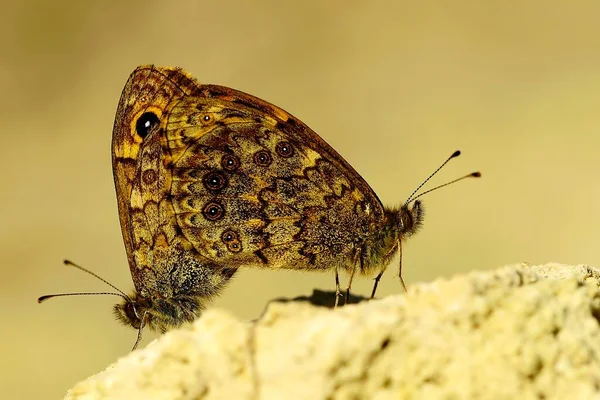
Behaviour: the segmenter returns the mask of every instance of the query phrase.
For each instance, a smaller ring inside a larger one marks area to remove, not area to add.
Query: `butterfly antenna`
[[[64,265],[74,267],[92,276],[103,282],[118,292],[119,293],[109,292],[85,292],[67,293],[63,293],[47,295],[42,296],[38,298],[38,303],[40,303],[51,298],[56,297],[70,296],[81,295],[113,295],[121,297],[127,300],[130,300],[128,296],[122,291],[112,284],[99,276],[93,272],[87,269],[76,264],[69,260],[64,260]]]
[[[91,295],[113,295],[125,298],[122,294],[118,293],[110,292],[75,292],[73,293],[62,293],[47,295],[42,296],[37,299],[38,303],[42,303],[42,302],[51,298],[58,297],[70,296]]]
[[[457,157],[461,154],[460,150],[457,150],[449,157],[432,173],[413,191],[404,204],[408,204],[415,199],[412,197],[434,176],[452,159]]]
[[[413,200],[410,201],[413,201],[421,197],[426,194],[441,188],[452,184],[467,178],[477,178],[481,177],[481,173],[479,172],[474,172],[472,173],[464,176],[441,185],[437,186],[422,193],[411,199]]]

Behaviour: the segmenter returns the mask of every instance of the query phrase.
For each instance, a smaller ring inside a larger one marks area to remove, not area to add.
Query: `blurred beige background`
[[[476,269],[486,269],[521,261],[600,264],[600,195],[598,154],[600,142],[600,2],[589,0],[554,7],[550,1],[451,1],[435,4],[404,1],[371,2],[345,1],[167,2],[139,1],[28,1],[3,3],[0,23],[1,163],[3,189],[0,194],[2,279],[0,283],[2,322],[1,392],[4,398],[60,398],[73,383],[96,372],[129,351],[136,333],[117,324],[110,313],[115,297],[57,299],[38,306],[35,298],[45,293],[108,289],[101,283],[61,263],[67,257],[96,272],[127,292],[132,286],[119,227],[110,160],[110,140],[115,109],[128,74],[139,64],[180,65],[204,82],[223,84],[257,95],[290,111],[318,132],[362,174],[386,204],[399,204],[452,150],[461,149],[464,155],[450,164],[433,183],[439,183],[479,169],[484,179],[463,182],[424,198],[427,212],[424,229],[404,247],[405,280],[409,283]],[[290,272],[243,271],[214,304],[247,319],[257,317],[270,298],[310,293],[313,288],[333,289],[333,275]],[[400,288],[392,269],[384,276],[379,295],[398,293]],[[355,285],[356,292],[369,294],[371,281],[363,277]]]

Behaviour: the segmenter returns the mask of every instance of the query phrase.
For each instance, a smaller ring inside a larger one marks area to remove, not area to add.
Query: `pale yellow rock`
[[[600,399],[600,270],[591,267],[548,264],[541,266],[518,265],[410,286],[407,294],[341,307],[335,310],[300,301],[270,304],[262,317],[251,323],[243,322],[220,310],[209,310],[194,324],[166,334],[146,348],[134,352],[99,374],[76,385],[67,395],[67,399],[415,399]]]

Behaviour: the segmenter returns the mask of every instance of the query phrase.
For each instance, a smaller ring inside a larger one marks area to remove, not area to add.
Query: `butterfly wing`
[[[357,172],[330,146],[302,122],[283,110],[253,96],[221,86],[201,85],[201,95],[186,96],[178,101],[165,116],[166,122],[164,145],[168,156],[167,167],[172,173],[171,196],[179,227],[198,253],[222,266],[249,266],[304,269],[329,268],[336,264],[349,267],[358,248],[383,220],[383,206],[373,191]]]
[[[135,70],[127,82],[119,104],[114,125],[112,150],[113,168],[121,226],[132,277],[138,294],[148,298],[174,299],[179,296],[206,297],[215,294],[233,274],[233,270],[220,269],[210,266],[210,261],[198,254],[179,229],[170,197],[171,175],[163,163],[167,157],[163,141],[165,128],[164,116],[177,101],[188,96],[199,95],[199,87],[193,79],[177,68],[156,68],[152,66],[144,66]],[[174,310],[161,310],[163,314],[174,316],[187,310],[185,306]],[[176,318],[189,320],[192,316],[184,315]],[[198,311],[192,306],[190,312]]]

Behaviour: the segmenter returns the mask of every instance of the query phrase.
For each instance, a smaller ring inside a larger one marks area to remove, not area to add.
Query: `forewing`
[[[177,100],[186,96],[198,94],[199,88],[196,81],[178,68],[159,68],[152,66],[143,66],[136,69],[130,76],[123,90],[115,118],[112,141],[112,150],[113,172],[116,190],[120,222],[130,268],[136,288],[140,290],[148,279],[140,272],[146,267],[152,266],[154,253],[150,250],[152,246],[163,238],[161,229],[167,224],[168,214],[159,212],[161,198],[165,198],[171,183],[166,181],[169,177],[161,162],[163,158],[160,131],[166,127],[162,117]],[[154,114],[159,122],[144,139],[139,133],[138,121],[146,113]]]

